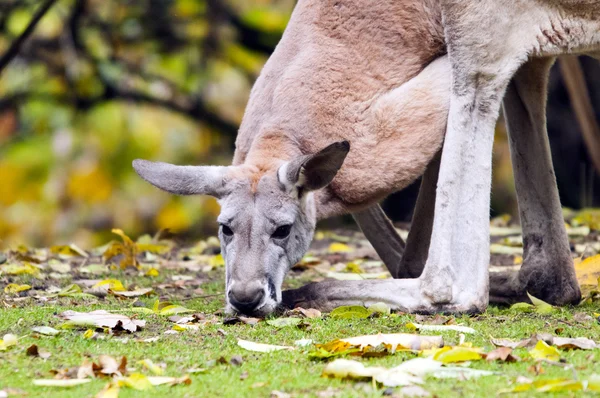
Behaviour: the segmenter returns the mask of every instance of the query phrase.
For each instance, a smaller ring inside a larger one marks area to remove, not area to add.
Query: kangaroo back
[[[435,0],[388,0],[365,3],[361,0],[301,0],[296,7],[281,41],[265,66],[252,91],[236,142],[235,164],[253,164],[264,170],[272,169],[271,163],[314,152],[333,142],[349,140],[352,149],[342,169],[334,181],[321,195],[328,202],[335,200],[338,204],[332,213],[344,212],[354,205],[365,205],[407,185],[424,172],[425,166],[440,147],[443,138],[448,96],[437,91],[448,91],[449,72],[439,69],[431,82],[440,85],[430,102],[427,83],[423,82],[418,90],[409,92],[402,87],[445,51],[440,11]],[[424,110],[428,115],[415,115]]]

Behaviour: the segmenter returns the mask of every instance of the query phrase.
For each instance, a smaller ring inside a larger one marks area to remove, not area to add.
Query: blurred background
[[[188,237],[215,233],[218,204],[209,197],[177,197],[163,193],[136,177],[130,162],[137,157],[181,164],[228,164],[232,156],[234,139],[252,84],[283,32],[296,1],[292,0],[0,0],[0,248],[23,243],[34,247],[72,242],[87,248],[107,242],[112,227],[119,227],[134,236],[167,228]],[[598,206],[600,150],[595,111],[571,105],[573,92],[588,94],[595,109],[600,109],[600,66],[592,59],[571,59],[581,74],[560,74],[561,65],[555,65],[551,78],[548,117],[551,143],[563,205],[574,208]],[[505,128],[499,123],[496,136],[492,214],[516,214],[516,201]],[[409,221],[419,182],[386,200],[384,208],[396,221]],[[48,8],[30,36],[17,46],[18,54],[2,69],[2,61],[44,7]]]

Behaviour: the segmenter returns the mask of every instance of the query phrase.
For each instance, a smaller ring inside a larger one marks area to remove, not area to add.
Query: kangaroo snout
[[[255,281],[248,283],[234,283],[228,293],[229,303],[239,312],[250,315],[263,304],[265,296],[265,287],[262,283]]]

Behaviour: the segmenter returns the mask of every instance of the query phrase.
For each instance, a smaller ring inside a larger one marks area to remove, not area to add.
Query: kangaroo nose
[[[259,306],[263,299],[265,294],[263,286],[259,283],[241,284],[234,284],[228,293],[230,304],[233,306],[239,311],[245,314],[251,314]]]

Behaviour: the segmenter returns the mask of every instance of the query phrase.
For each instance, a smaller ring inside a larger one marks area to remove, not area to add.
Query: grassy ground
[[[37,257],[42,274],[0,275],[0,288],[4,289],[9,283],[28,284],[33,288],[16,294],[0,293],[0,338],[8,332],[20,337],[17,345],[0,352],[0,390],[18,389],[32,397],[93,397],[111,380],[107,378],[96,378],[90,383],[72,388],[36,387],[31,380],[53,378],[53,371],[81,365],[86,360],[97,361],[99,355],[126,356],[130,367],[149,375],[137,362],[148,359],[163,366],[167,376],[184,376],[192,368],[205,368],[204,372],[191,374],[191,385],[163,386],[144,391],[122,388],[119,397],[169,396],[174,397],[266,397],[277,391],[295,396],[328,396],[356,397],[400,394],[400,389],[390,389],[367,382],[322,378],[321,374],[327,362],[308,359],[311,347],[268,353],[248,352],[237,345],[237,339],[280,345],[293,345],[298,339],[311,339],[318,344],[340,338],[379,333],[414,333],[405,326],[409,322],[429,323],[437,320],[404,314],[394,314],[365,319],[334,319],[324,314],[321,318],[304,319],[300,326],[278,328],[262,321],[255,325],[242,324],[224,325],[222,286],[223,271],[214,255],[197,254],[210,252],[210,248],[187,252],[172,248],[169,255],[147,255],[138,250],[139,270],[107,266],[97,275],[79,272],[96,260],[109,265],[111,261],[91,257],[85,258],[30,251],[25,255],[23,250],[3,253],[7,259],[1,270],[11,264],[22,264]],[[584,320],[581,314],[592,315],[600,311],[598,302],[570,308],[563,308],[544,314],[492,307],[479,316],[450,317],[444,320],[474,328],[478,333],[466,335],[466,341],[489,352],[493,349],[490,337],[520,340],[541,332],[564,337],[587,337],[600,342],[600,322],[595,319]],[[520,376],[532,379],[574,378],[585,379],[593,373],[600,373],[600,349],[561,351],[561,364],[536,363],[524,348],[514,350],[523,360],[515,363],[472,361],[471,368],[497,371],[497,375],[472,380],[440,379],[427,378],[423,388],[434,396],[492,396],[502,389],[513,387]],[[317,242],[313,251],[317,256],[291,275],[288,286],[297,286],[309,280],[323,279],[331,271],[346,273],[361,271],[377,273],[383,269],[377,262],[354,259],[373,256],[365,244],[353,235],[348,239],[342,236],[332,237],[344,244],[331,251],[327,238]],[[63,330],[58,336],[40,336],[30,330],[36,326],[50,326],[59,329],[63,321],[55,315],[67,310],[88,311],[99,309],[112,311],[146,320],[146,328],[135,333],[100,334],[102,339],[84,338],[85,328]],[[74,282],[82,286],[90,286],[89,279],[101,280],[110,278],[120,280],[125,287],[153,287],[155,295],[151,297],[120,299],[109,294],[105,297],[56,297],[51,294],[53,286],[64,287]],[[157,299],[176,303],[203,315],[208,321],[196,330],[188,330],[174,334],[164,334],[175,325],[165,315],[137,313],[132,309],[144,304],[150,305]],[[377,358],[349,357],[370,365],[392,367],[407,359],[414,358],[416,354],[404,352]],[[63,274],[45,268],[49,257],[71,266],[69,272]],[[25,350],[33,344],[52,354],[47,360],[28,356]],[[442,334],[447,345],[458,345],[459,333],[450,332],[422,334]],[[558,396],[584,396],[592,393],[562,392]],[[156,268],[160,273],[155,276],[147,276],[148,268]],[[156,342],[144,342],[140,340],[159,336]]]

